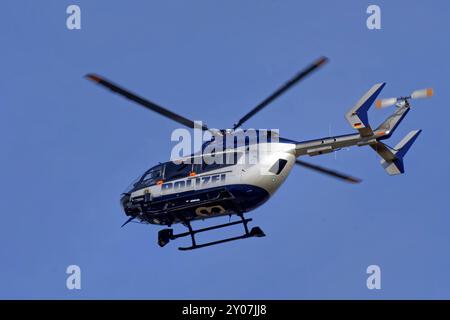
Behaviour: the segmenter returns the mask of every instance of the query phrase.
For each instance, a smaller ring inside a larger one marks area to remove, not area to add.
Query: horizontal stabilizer
[[[346,118],[352,127],[356,129],[360,132],[361,136],[369,136],[373,135],[372,129],[369,124],[367,112],[385,85],[385,83],[380,83],[375,85],[357,102],[355,106],[350,109],[346,114]]]
[[[407,135],[393,148],[390,147],[381,142],[378,142],[370,146],[383,158],[380,163],[389,175],[396,175],[404,173],[404,169],[403,158],[417,138],[421,132],[421,130],[414,130]]]

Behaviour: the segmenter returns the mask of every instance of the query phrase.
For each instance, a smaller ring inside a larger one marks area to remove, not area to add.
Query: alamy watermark
[[[66,274],[70,275],[66,278],[66,286],[68,290],[75,290],[73,289],[80,290],[81,288],[81,268],[77,265],[69,265],[66,269]]]
[[[77,5],[69,5],[66,10],[66,13],[69,15],[66,20],[66,25],[67,29],[72,30],[77,30],[81,29],[81,8]]]
[[[373,290],[375,289],[380,290],[381,288],[381,268],[377,265],[369,265],[366,270],[366,273],[370,276],[367,278],[366,285],[369,290]]]
[[[171,135],[171,141],[176,143],[171,151],[170,160],[175,163],[192,164],[204,164],[208,165],[217,164],[257,164],[262,153],[266,153],[271,151],[272,143],[279,143],[279,129],[235,129],[237,130],[229,129],[224,130],[214,129],[203,130],[202,121],[196,121],[193,136],[190,129],[180,128],[173,131]],[[235,151],[241,152],[241,156],[237,157]]]
[[[370,15],[369,16],[366,21],[366,25],[369,30],[380,30],[381,28],[381,8],[377,5],[369,5],[367,8],[366,13]]]

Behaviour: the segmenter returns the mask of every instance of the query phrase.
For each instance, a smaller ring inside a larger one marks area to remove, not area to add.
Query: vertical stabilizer
[[[346,114],[346,118],[352,127],[358,130],[363,137],[370,136],[374,134],[371,128],[368,120],[368,116],[367,112],[385,85],[385,83],[380,83],[373,86]]]

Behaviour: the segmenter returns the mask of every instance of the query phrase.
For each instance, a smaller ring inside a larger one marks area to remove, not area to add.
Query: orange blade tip
[[[375,102],[376,108],[381,108],[382,104],[382,101],[380,99],[376,100],[376,104]]]
[[[102,79],[98,76],[94,74],[87,74],[86,77],[87,78],[95,82],[100,82],[101,80]]]

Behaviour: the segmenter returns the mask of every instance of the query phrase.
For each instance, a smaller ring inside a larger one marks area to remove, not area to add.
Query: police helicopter
[[[122,226],[136,219],[141,223],[168,226],[158,232],[158,244],[162,247],[171,241],[181,237],[190,236],[192,243],[190,247],[180,247],[179,250],[190,250],[246,238],[266,236],[259,226],[249,229],[248,223],[253,219],[243,217],[245,213],[255,209],[267,201],[283,183],[295,164],[351,183],[358,183],[361,179],[297,159],[303,156],[315,156],[332,152],[350,146],[370,146],[381,158],[381,165],[390,176],[404,173],[403,158],[422,130],[415,130],[406,135],[395,147],[391,147],[382,142],[390,137],[411,108],[410,100],[420,98],[430,97],[433,93],[432,89],[415,90],[410,96],[377,100],[376,107],[382,108],[394,105],[396,110],[374,130],[368,122],[368,111],[386,83],[375,84],[345,115],[347,121],[356,132],[348,134],[305,141],[297,141],[280,137],[277,132],[268,130],[255,130],[252,140],[245,136],[242,143],[237,143],[236,134],[244,123],[300,81],[327,62],[327,57],[320,57],[280,87],[241,118],[231,129],[215,130],[186,118],[129,91],[96,74],[86,74],[87,78],[142,106],[189,128],[211,132],[211,139],[203,144],[201,150],[186,157],[158,164],[145,171],[121,196],[120,202],[125,213],[129,218]],[[241,224],[245,232],[239,236],[198,244],[194,236],[199,233]],[[191,222],[226,215],[237,215],[239,220],[194,230]],[[187,232],[175,234],[170,226],[179,222],[187,227]],[[254,152],[257,148],[257,157],[253,157],[254,161],[241,161]],[[207,161],[208,157],[218,159],[223,161]],[[234,142],[224,144],[225,140]]]

